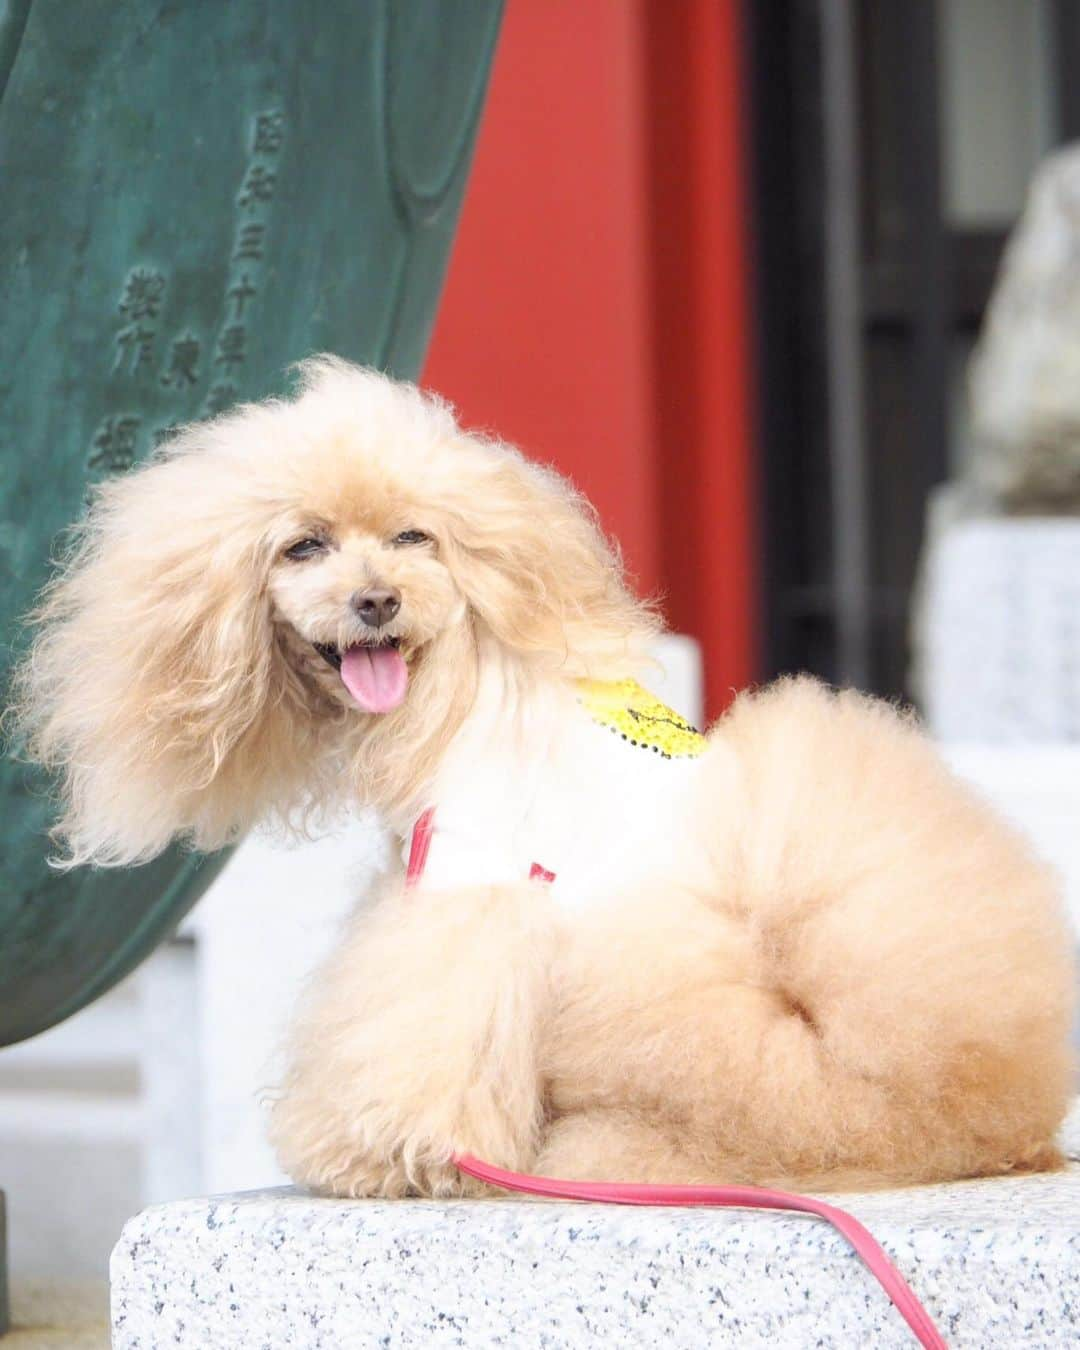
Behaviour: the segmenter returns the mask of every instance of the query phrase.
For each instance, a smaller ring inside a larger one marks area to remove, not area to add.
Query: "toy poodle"
[[[341,940],[298,1012],[271,1131],[284,1166],[298,1182],[335,1195],[443,1195],[481,1190],[452,1165],[455,1151],[551,1176],[631,1181],[748,1182],[840,1188],[1053,1168],[1071,1080],[1072,945],[1054,878],[1017,834],[949,773],[912,718],[879,701],[800,678],[741,696],[705,737],[643,690],[657,615],[627,589],[617,552],[571,485],[502,444],[462,430],[444,401],[372,371],[324,356],[305,363],[296,398],[245,406],[184,430],[146,465],[103,484],[36,616],[37,637],[17,677],[16,716],[32,755],[62,775],[61,865],[142,863],[176,840],[214,851],[268,818],[302,831],[330,807],[357,800],[377,806],[401,847],[401,866]]]

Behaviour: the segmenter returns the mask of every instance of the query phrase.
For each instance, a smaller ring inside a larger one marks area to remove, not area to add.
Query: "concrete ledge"
[[[128,1223],[112,1256],[113,1350],[315,1348],[464,1346],[471,1347],[699,1346],[804,1350],[808,1347],[908,1347],[915,1343],[899,1316],[844,1241],[825,1224],[807,1217],[729,1210],[648,1210],[507,1200],[449,1202],[341,1202],[281,1189],[171,1203],[149,1209]],[[872,1228],[953,1347],[1053,1347],[1080,1342],[1080,1165],[1063,1174],[990,1180],[845,1197],[842,1203]]]

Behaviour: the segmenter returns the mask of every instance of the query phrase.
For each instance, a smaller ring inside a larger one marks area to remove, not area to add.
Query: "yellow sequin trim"
[[[651,750],[666,758],[680,758],[700,755],[707,746],[706,739],[685,719],[662,703],[632,679],[617,682],[577,681],[579,701],[594,721],[610,729],[631,744]]]

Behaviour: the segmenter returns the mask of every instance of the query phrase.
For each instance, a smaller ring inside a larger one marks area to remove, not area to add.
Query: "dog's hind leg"
[[[623,903],[580,924],[557,964],[555,1012],[543,1057],[553,1126],[539,1162],[543,1172],[581,1179],[718,1183],[762,1181],[829,1165],[850,1130],[881,1120],[882,1094],[876,1085],[837,1075],[811,1020],[768,985],[768,964],[748,928],[715,913],[694,895],[671,886],[660,896]]]
[[[627,1181],[675,1184],[706,1184],[718,1180],[717,1159],[694,1157],[674,1133],[656,1121],[628,1110],[598,1108],[571,1112],[552,1121],[546,1129],[534,1169],[539,1176],[573,1180]]]
[[[314,981],[292,1035],[289,1072],[273,1114],[271,1135],[285,1169],[299,1182],[333,1195],[446,1195],[484,1188],[460,1176],[450,1160],[455,1151],[469,1152],[502,1167],[523,1169],[532,1163],[543,1116],[536,1054],[546,1012],[552,939],[550,908],[538,883],[442,892],[420,889],[392,896],[364,915]]]
[[[712,845],[715,904],[749,924],[762,957],[764,982],[786,1009],[803,1021],[808,1046],[817,1051],[824,1094],[806,1116],[809,1135],[816,1115],[825,1123],[823,1164],[908,1181],[1053,1166],[1053,1135],[1065,1111],[1071,1074],[1069,1031],[1076,972],[1057,881],[1016,832],[950,772],[915,721],[882,702],[797,679],[740,701],[715,730],[715,749],[737,760],[737,798],[723,804],[703,798],[702,832]],[[833,1103],[850,1103],[850,1113],[832,1125]]]

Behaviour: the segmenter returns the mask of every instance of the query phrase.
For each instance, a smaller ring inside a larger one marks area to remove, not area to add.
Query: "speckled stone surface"
[[[285,1189],[177,1202],[148,1209],[127,1224],[112,1257],[113,1350],[253,1350],[452,1346],[481,1347],[702,1346],[791,1350],[907,1347],[915,1343],[902,1320],[844,1240],[822,1221],[802,1216],[732,1210],[639,1209],[508,1200],[439,1202],[348,1202],[317,1199]],[[991,1180],[843,1197],[842,1204],[867,1224],[904,1273],[952,1347],[1061,1347],[1080,1343],[1080,1133],[1074,1125],[1065,1144],[1075,1160],[1064,1174]]]

